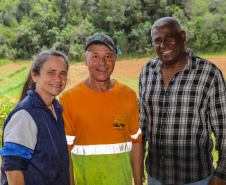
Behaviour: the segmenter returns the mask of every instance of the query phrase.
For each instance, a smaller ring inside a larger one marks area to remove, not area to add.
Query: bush
[[[15,100],[15,98],[10,97],[7,95],[0,95],[0,129],[1,127],[0,132],[0,136],[2,136],[2,132],[3,124],[6,119],[8,115],[16,105],[17,104],[17,100]],[[2,145],[2,137],[0,137],[0,148]]]

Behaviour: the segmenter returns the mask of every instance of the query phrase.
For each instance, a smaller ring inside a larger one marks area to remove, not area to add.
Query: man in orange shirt
[[[71,176],[71,184],[104,185],[109,185],[113,184],[120,185],[132,185],[132,175],[136,185],[142,184],[142,177],[141,173],[142,163],[142,134],[140,128],[140,124],[138,120],[139,111],[136,93],[129,87],[109,77],[113,72],[117,56],[117,49],[110,36],[99,33],[87,39],[86,44],[84,58],[85,64],[88,68],[89,72],[89,76],[81,82],[70,89],[64,92],[60,98],[60,102],[64,107],[63,115],[65,123],[65,129],[72,160],[70,172]]]

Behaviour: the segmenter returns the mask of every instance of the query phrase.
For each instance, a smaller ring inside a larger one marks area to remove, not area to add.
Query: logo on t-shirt
[[[125,125],[126,120],[125,122],[125,120],[121,115],[120,113],[115,119],[114,121],[113,128],[118,129],[124,129]]]

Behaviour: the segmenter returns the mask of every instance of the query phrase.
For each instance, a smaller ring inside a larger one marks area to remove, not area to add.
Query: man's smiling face
[[[173,26],[169,25],[165,25],[161,26],[154,28],[152,33],[152,37],[154,44],[156,52],[160,59],[166,64],[171,64],[175,63],[180,62],[181,56],[183,54],[184,50],[184,43],[186,40],[186,33],[183,31],[177,31]]]
[[[93,45],[95,44],[91,45],[89,50],[86,57],[85,55],[84,57],[85,63],[88,68],[90,75],[90,79],[93,80],[94,84],[96,82],[105,82],[109,80],[110,80],[110,76],[112,73],[114,69],[116,58],[114,51],[110,50],[106,45]]]

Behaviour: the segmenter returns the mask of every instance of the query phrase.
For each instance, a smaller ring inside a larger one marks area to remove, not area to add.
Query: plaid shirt
[[[209,61],[196,56],[188,49],[185,50],[189,53],[189,58],[185,67],[179,71],[171,78],[167,87],[165,89],[161,71],[161,66],[162,62],[159,58],[149,61],[143,68],[140,75],[139,90],[140,121],[143,134],[144,149],[148,140],[148,155],[146,159],[146,169],[148,174],[153,178],[160,181],[165,185],[180,185],[198,181],[203,179],[212,174],[226,182],[226,89],[224,77],[218,67]],[[219,160],[216,170],[212,164],[213,160],[212,154],[213,142],[211,135],[212,131],[216,138],[216,149],[218,150]]]

